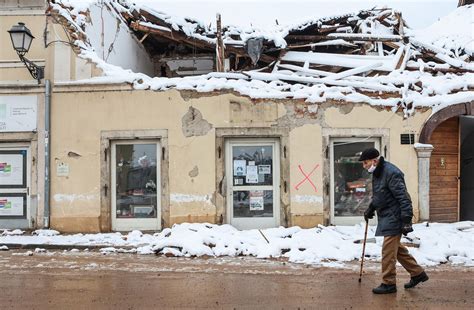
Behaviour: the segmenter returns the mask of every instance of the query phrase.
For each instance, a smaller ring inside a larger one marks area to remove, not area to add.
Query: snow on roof
[[[460,55],[464,53],[472,56],[474,53],[474,5],[466,5],[458,8],[432,25],[424,29],[413,31],[413,35],[419,40],[426,43],[431,44],[439,48],[446,49],[453,51],[456,55]]]
[[[103,71],[104,76],[78,82],[88,84],[114,82],[129,82],[136,89],[164,90],[172,89],[208,92],[219,90],[232,90],[251,98],[280,99],[305,99],[309,104],[330,101],[367,103],[372,105],[392,107],[395,111],[400,108],[409,116],[417,107],[430,107],[436,110],[452,104],[474,101],[474,64],[470,62],[472,57],[472,42],[467,39],[466,30],[459,31],[460,36],[448,36],[447,33],[456,33],[457,24],[450,26],[449,19],[460,19],[473,12],[473,5],[462,7],[431,27],[445,27],[444,40],[434,36],[428,37],[429,30],[413,32],[406,27],[400,13],[386,8],[361,11],[357,13],[318,19],[298,25],[276,27],[274,31],[244,30],[231,26],[223,27],[222,32],[226,53],[242,58],[252,58],[252,62],[246,62],[234,72],[212,72],[204,75],[179,78],[161,77],[152,77],[107,63],[96,55],[84,32],[88,12],[84,13],[87,5],[98,4],[92,0],[84,1],[77,7],[76,2],[62,0],[50,4],[51,11],[64,18],[70,29],[76,29],[77,33],[70,35],[81,49],[80,56],[93,62]],[[162,42],[179,42],[185,46],[197,47],[214,57],[217,43],[216,29],[192,19],[172,16],[125,0],[121,1],[106,0],[101,3],[111,8],[122,22],[129,25],[141,43],[149,34]],[[248,43],[255,43],[256,49],[251,56]],[[151,55],[158,59],[160,55]]]
[[[171,15],[186,16],[203,21],[207,24],[211,23],[215,25],[216,12],[222,14],[223,20],[226,25],[233,25],[243,30],[247,28],[258,28],[262,29],[273,28],[277,25],[292,25],[295,21],[302,22],[319,18],[356,12],[377,6],[387,6],[402,12],[410,27],[416,29],[427,27],[450,11],[454,10],[458,4],[458,0],[327,0],[134,0],[134,3],[143,4],[158,10],[164,10]],[[419,14],[421,10],[424,14]]]

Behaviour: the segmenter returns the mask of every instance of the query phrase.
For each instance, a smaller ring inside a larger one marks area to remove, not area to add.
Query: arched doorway
[[[474,220],[474,146],[474,122],[474,102],[451,105],[437,112],[426,122],[420,135],[419,143],[432,144],[433,149],[429,163],[429,220],[437,222],[454,222],[460,220]]]

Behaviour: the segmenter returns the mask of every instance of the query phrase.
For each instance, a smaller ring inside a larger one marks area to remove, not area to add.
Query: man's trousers
[[[411,277],[421,274],[424,270],[409,253],[406,247],[400,243],[401,238],[401,234],[399,235],[389,236],[385,236],[382,249],[382,283],[390,285],[396,284],[396,264],[397,260],[409,273]]]

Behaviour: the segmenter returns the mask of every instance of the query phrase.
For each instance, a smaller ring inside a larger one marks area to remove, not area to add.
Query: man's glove
[[[406,236],[408,233],[413,232],[413,228],[411,223],[405,223],[404,225],[403,223],[402,229],[402,231],[401,229],[403,235]]]
[[[374,209],[372,204],[370,204],[368,208],[364,213],[364,218],[366,222],[367,222],[374,217],[375,213],[375,209]]]

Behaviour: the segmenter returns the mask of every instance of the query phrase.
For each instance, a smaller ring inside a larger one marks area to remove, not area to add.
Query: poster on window
[[[271,174],[271,165],[258,165],[258,174]]]
[[[0,186],[25,186],[24,177],[24,155],[20,153],[21,154],[10,154],[0,153]]]
[[[3,216],[24,216],[24,201],[25,197],[24,196],[18,197],[4,196],[0,195],[0,217]]]
[[[254,184],[258,183],[258,179],[257,166],[247,166],[246,183],[250,184]]]
[[[234,160],[233,164],[234,168],[234,176],[245,176],[246,174],[246,160]]]
[[[18,132],[33,131],[37,129],[37,96],[0,96],[0,132]]]
[[[259,190],[257,191],[250,191],[250,196],[249,194],[250,202],[250,210],[253,211],[260,211],[264,210],[264,192],[263,190]]]

